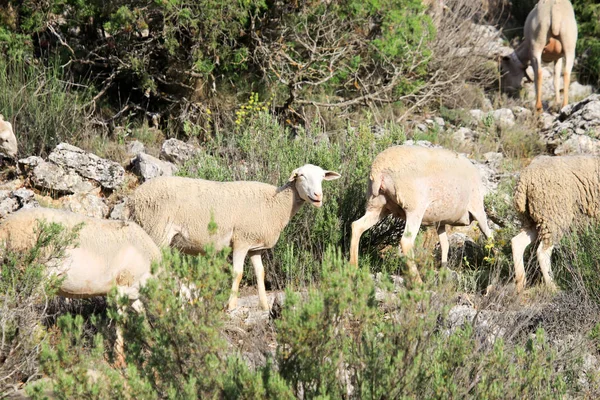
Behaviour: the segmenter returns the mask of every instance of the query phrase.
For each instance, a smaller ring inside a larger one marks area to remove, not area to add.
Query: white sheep
[[[136,191],[129,204],[131,216],[154,240],[160,246],[173,246],[188,254],[199,254],[211,243],[218,250],[230,245],[233,250],[233,281],[229,309],[237,308],[237,296],[245,259],[249,253],[257,279],[260,306],[264,309],[269,309],[264,282],[264,269],[261,257],[262,250],[272,248],[277,242],[281,232],[305,201],[319,208],[323,204],[322,181],[340,178],[338,173],[324,170],[317,166],[307,164],[295,170],[283,186],[278,187],[263,183],[246,181],[220,182],[180,177],[158,177],[142,184]],[[209,228],[210,223],[215,223],[214,229]]]
[[[554,247],[571,228],[575,224],[583,222],[587,219],[600,217],[600,158],[579,155],[554,157],[546,156],[536,157],[528,167],[521,172],[515,191],[514,200],[516,209],[523,216],[523,227],[520,233],[511,240],[517,290],[521,293],[526,283],[523,255],[527,246],[539,239],[540,243],[537,249],[537,258],[546,284],[552,289],[556,289],[551,273],[551,255]]]
[[[13,131],[12,126],[9,122],[4,120],[4,118],[0,113],[0,152],[12,158],[16,157],[18,150],[17,141]]]
[[[350,252],[350,264],[358,265],[358,253],[360,237],[364,232],[386,216],[392,214],[407,221],[400,243],[401,252],[411,256],[415,238],[421,225],[436,225],[440,241],[443,266],[447,263],[449,244],[446,232],[446,225],[461,226],[469,225],[473,219],[477,220],[481,230],[487,238],[491,236],[483,204],[483,187],[479,171],[468,159],[449,150],[416,146],[395,146],[382,151],[375,159],[371,168],[367,193],[366,215],[352,223],[352,234]],[[413,262],[409,262],[410,273],[419,284],[421,280],[418,271]]]
[[[80,298],[106,295],[115,284],[120,294],[128,296],[132,301],[136,301],[134,307],[139,311],[141,304],[137,302],[140,287],[151,277],[151,263],[161,259],[161,252],[151,238],[137,224],[130,222],[97,219],[66,211],[43,208],[21,210],[8,216],[0,225],[0,247],[14,251],[26,251],[35,245],[39,228],[39,221],[50,223],[58,223],[71,230],[82,223],[78,238],[74,244],[66,249],[64,257],[59,260],[53,260],[46,265],[49,273],[63,278],[58,294],[65,297]],[[118,329],[115,351],[119,359],[118,363],[123,363],[122,354],[123,338]]]
[[[555,102],[557,106],[560,102],[560,94],[559,83],[562,66],[562,58],[566,59],[563,80],[564,90],[562,108],[568,104],[570,77],[574,62],[577,37],[577,25],[573,8],[569,0],[540,0],[527,17],[524,28],[524,40],[510,56],[505,56],[501,62],[502,80],[502,87],[508,91],[520,88],[522,79],[526,76],[526,69],[531,62],[534,72],[534,79],[536,94],[536,110],[540,111],[542,107],[541,97],[542,93],[542,62],[554,62],[554,76]]]

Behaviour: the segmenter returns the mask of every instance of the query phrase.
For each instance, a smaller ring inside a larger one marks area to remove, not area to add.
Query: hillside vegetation
[[[225,312],[231,281],[231,257],[228,250],[192,257],[165,248],[159,276],[142,290],[143,313],[116,311],[129,301],[112,293],[107,299],[65,300],[55,297],[60,281],[44,274],[49,247],[58,258],[78,235],[52,223],[39,228],[37,245],[28,253],[3,252],[0,273],[0,398],[21,395],[33,398],[269,398],[273,399],[452,398],[502,399],[593,398],[600,396],[600,279],[600,226],[593,221],[565,238],[554,252],[552,263],[559,293],[545,290],[532,245],[525,255],[529,289],[519,296],[515,291],[510,241],[521,226],[511,199],[518,174],[536,155],[552,153],[573,136],[557,125],[558,114],[533,115],[531,103],[498,92],[498,55],[492,48],[508,45],[507,36],[516,37],[534,1],[448,0],[441,11],[431,1],[411,0],[270,1],[100,0],[31,0],[0,3],[0,113],[13,124],[19,143],[19,160],[33,155],[45,158],[63,141],[119,163],[127,169],[123,184],[114,190],[99,188],[89,196],[113,213],[139,185],[129,148],[135,140],[143,143],[147,154],[159,156],[164,140],[175,137],[193,147],[193,156],[177,165],[177,175],[221,181],[251,180],[283,185],[293,170],[307,162],[341,173],[341,179],[324,184],[323,208],[304,206],[285,228],[276,246],[263,255],[272,310],[257,312],[255,300],[242,301],[256,292],[252,268],[245,267],[240,310]],[[361,237],[360,269],[347,265],[352,222],[364,215],[366,186],[372,160],[385,148],[410,141],[446,147],[468,155],[484,173],[488,192],[485,203],[495,239],[486,241],[477,226],[452,230],[449,270],[440,267],[436,232],[421,228],[414,256],[425,283],[421,288],[403,284],[407,260],[396,251],[404,224],[390,216]],[[600,7],[592,0],[574,0],[579,29],[575,82],[600,85]],[[20,162],[1,171],[0,203],[24,186],[42,206],[59,207],[77,197],[35,184],[31,171]],[[115,325],[123,329],[125,366],[114,353]],[[587,127],[580,140],[599,140],[600,130]],[[191,297],[182,295],[182,283],[197,289]]]

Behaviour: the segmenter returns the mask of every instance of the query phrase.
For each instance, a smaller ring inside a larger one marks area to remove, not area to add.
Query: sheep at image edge
[[[515,207],[522,216],[523,226],[522,231],[511,240],[517,290],[522,292],[526,283],[523,255],[527,246],[539,239],[540,243],[537,249],[537,258],[546,283],[551,289],[555,290],[551,269],[551,256],[553,248],[574,225],[599,216],[600,212],[600,159],[592,156],[540,156],[535,158],[529,166],[521,172],[515,191],[514,198]]]
[[[254,267],[257,280],[260,307],[269,309],[264,282],[264,269],[261,257],[262,251],[274,247],[282,231],[302,205],[307,202],[319,208],[323,202],[322,181],[338,179],[340,174],[309,164],[295,170],[285,184],[280,187],[258,182],[247,181],[219,182],[181,177],[158,177],[144,183],[135,192],[129,204],[131,218],[139,224],[159,246],[172,246],[185,253],[195,255],[203,252],[207,245],[214,244],[216,251],[231,245],[233,252],[233,281],[229,309],[237,308],[237,295],[247,253]],[[208,229],[212,221],[216,226],[216,232]]]
[[[449,244],[446,232],[446,225],[457,226],[467,226],[475,219],[479,224],[481,231],[487,238],[491,237],[483,204],[483,185],[478,169],[465,157],[445,149],[416,146],[395,146],[382,151],[375,159],[371,168],[367,192],[366,214],[352,224],[352,235],[350,251],[350,263],[357,266],[360,237],[362,233],[390,214],[407,221],[400,243],[400,248],[403,254],[411,256],[415,238],[421,225],[433,225],[437,227],[441,249],[442,265],[446,265],[448,256]],[[409,262],[409,272],[416,282],[422,282],[414,262]]]
[[[137,312],[144,308],[139,301],[139,290],[151,276],[151,264],[161,260],[161,251],[143,229],[133,222],[115,221],[93,218],[62,210],[43,208],[34,209],[23,209],[8,216],[0,225],[0,249],[23,252],[33,248],[39,236],[39,222],[58,223],[70,230],[81,225],[77,238],[66,250],[63,259],[53,259],[54,254],[43,254],[50,260],[46,265],[49,273],[64,278],[59,288],[58,294],[65,297],[82,298],[106,295],[116,285],[119,293],[128,297],[132,301],[136,302],[132,305]],[[115,343],[115,353],[118,358],[117,362],[123,366],[123,338],[117,327],[117,339]]]

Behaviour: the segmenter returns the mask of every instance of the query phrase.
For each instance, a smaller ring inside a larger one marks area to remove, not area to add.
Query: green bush
[[[582,82],[590,83],[599,86],[600,83],[600,4],[593,0],[574,0],[573,4],[576,14],[579,32],[577,46],[577,54],[579,61],[577,68],[577,78]]]
[[[375,284],[367,271],[354,269],[345,264],[339,252],[329,251],[323,262],[323,276],[319,287],[312,288],[303,296],[288,291],[281,319],[277,323],[278,341],[277,362],[281,375],[299,397],[301,392],[305,398],[476,398],[496,399],[519,398],[561,398],[568,390],[576,390],[576,386],[566,380],[577,368],[577,362],[558,367],[555,353],[545,339],[543,331],[538,331],[535,336],[523,343],[514,343],[497,339],[491,344],[486,344],[476,332],[478,328],[469,325],[447,329],[445,322],[453,292],[442,286],[434,287],[435,291],[408,291],[401,289],[397,294],[389,295],[382,308],[375,299]],[[390,285],[383,284],[384,289],[391,290]]]

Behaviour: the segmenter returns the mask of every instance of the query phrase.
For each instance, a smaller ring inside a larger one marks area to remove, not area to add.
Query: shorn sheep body
[[[551,256],[553,248],[570,229],[575,225],[600,216],[600,158],[589,156],[539,156],[521,173],[515,190],[514,199],[516,209],[523,216],[523,230],[511,240],[517,290],[522,292],[526,283],[523,255],[527,246],[539,239],[540,243],[537,249],[537,257],[545,282],[551,289],[555,289],[551,269]]]
[[[324,170],[317,166],[308,164],[295,170],[285,185],[278,187],[263,183],[246,181],[220,182],[180,177],[158,177],[143,184],[136,190],[129,206],[132,218],[143,227],[159,246],[171,246],[189,254],[201,254],[207,245],[213,244],[217,250],[229,245],[233,251],[233,280],[229,308],[234,309],[237,305],[237,294],[242,276],[245,258],[248,253],[255,270],[260,304],[263,309],[269,309],[264,282],[264,269],[261,257],[261,252],[274,246],[285,226],[304,203],[308,202],[319,208],[322,204],[322,181],[340,178],[338,173]],[[211,222],[215,224],[214,229],[208,229]]]
[[[12,126],[9,122],[4,120],[4,118],[0,113],[0,152],[10,157],[15,157],[18,151],[18,147],[16,137],[14,134]]]
[[[574,64],[577,38],[577,25],[573,8],[569,0],[540,0],[529,14],[526,20],[524,28],[524,40],[511,55],[504,57],[501,64],[502,74],[502,85],[505,90],[515,90],[520,88],[522,79],[526,76],[526,70],[530,63],[534,71],[534,79],[536,94],[536,110],[542,110],[541,94],[542,90],[542,62],[554,62],[554,77],[555,99],[556,105],[560,104],[560,77],[562,69],[562,58],[566,59],[563,80],[564,90],[562,108],[568,104],[569,90],[571,72]]]
[[[431,225],[436,226],[440,241],[443,266],[447,261],[449,246],[445,225],[464,226],[469,225],[473,219],[477,220],[481,230],[487,238],[491,236],[483,204],[483,187],[480,175],[476,167],[466,158],[448,150],[415,146],[395,146],[382,151],[375,159],[371,168],[367,192],[366,214],[352,224],[352,235],[350,251],[350,264],[358,265],[359,238],[365,231],[390,214],[405,220],[406,224],[400,243],[400,249],[406,256],[411,254],[416,236],[421,225]],[[410,274],[420,283],[420,276],[414,263],[409,262]]]
[[[130,300],[135,301],[139,298],[139,290],[151,276],[151,265],[153,261],[160,261],[161,251],[143,229],[133,222],[115,221],[97,219],[66,211],[44,208],[22,209],[8,216],[0,225],[0,247],[14,251],[27,251],[35,245],[38,235],[40,221],[60,224],[69,230],[81,225],[77,239],[74,244],[66,248],[63,259],[53,260],[47,265],[49,273],[63,278],[58,294],[65,297],[80,298],[106,295],[116,285],[120,294],[128,296]],[[123,364],[123,339],[119,329],[115,346],[115,352],[118,356],[118,363]],[[133,306],[138,310],[142,305],[138,303]]]

